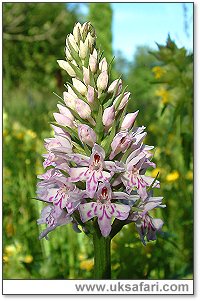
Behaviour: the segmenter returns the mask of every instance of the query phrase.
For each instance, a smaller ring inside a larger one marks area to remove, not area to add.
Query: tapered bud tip
[[[79,56],[83,61],[86,57],[89,49],[88,43],[86,40],[85,43],[81,41],[80,42]]]
[[[102,119],[103,125],[107,127],[108,128],[110,127],[115,119],[115,109],[113,104],[112,106],[105,109],[103,114]]]
[[[109,70],[108,69],[108,64],[106,58],[104,57],[99,64],[99,68],[101,71],[102,72]]]
[[[95,95],[95,91],[93,87],[89,85],[88,86],[87,99],[89,103],[93,103],[94,101]]]
[[[61,125],[70,127],[74,127],[73,121],[69,118],[63,115],[64,114],[57,113],[53,113],[53,115],[57,123]]]
[[[57,62],[61,68],[65,70],[71,77],[75,77],[76,75],[75,71],[74,70],[70,65],[69,63],[63,60],[57,60]]]
[[[99,91],[103,91],[107,88],[108,82],[108,75],[107,71],[103,71],[99,76],[97,79],[97,87]]]
[[[122,87],[122,81],[121,79],[117,79],[115,80],[114,80],[108,88],[108,93],[114,93],[116,90],[116,94],[114,95],[118,96],[121,91]]]
[[[80,124],[79,126],[78,124],[78,133],[79,137],[83,144],[84,143],[85,143],[92,147],[93,147],[95,142],[96,142],[96,134],[93,129],[89,127],[90,126],[84,124]]]
[[[87,91],[87,89],[85,85],[79,80],[75,78],[72,78],[73,85],[76,89],[77,91],[83,95],[86,95]]]
[[[123,130],[130,129],[133,125],[137,116],[139,112],[139,110],[133,113],[130,113],[125,116],[121,126],[121,130]]]
[[[62,105],[58,104],[57,105],[57,106],[61,114],[71,119],[72,120],[74,120],[74,117],[70,110],[66,107]]]
[[[89,105],[82,100],[80,99],[76,99],[76,109],[80,117],[84,119],[87,119],[91,117],[91,110]]]

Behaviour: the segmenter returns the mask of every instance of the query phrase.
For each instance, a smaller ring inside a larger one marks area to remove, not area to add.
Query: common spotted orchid
[[[48,227],[41,233],[40,238],[46,237],[49,232],[62,225],[72,223],[74,228],[84,232],[88,235],[110,239],[118,232],[116,224],[121,226],[134,222],[143,242],[156,239],[156,233],[161,230],[163,223],[160,219],[154,219],[149,215],[149,211],[158,207],[163,207],[161,197],[149,196],[154,187],[159,187],[159,181],[145,174],[149,168],[155,168],[155,163],[152,162],[152,147],[144,144],[146,134],[144,126],[135,126],[136,119],[139,111],[132,113],[127,113],[127,106],[131,98],[131,94],[123,88],[123,84],[121,79],[110,80],[110,64],[103,55],[96,47],[96,38],[95,31],[90,23],[86,22],[82,25],[78,22],[73,29],[73,34],[67,35],[65,52],[66,60],[58,60],[58,64],[73,80],[67,83],[63,96],[63,103],[57,105],[59,112],[54,113],[55,122],[51,122],[55,137],[45,139],[45,146],[47,153],[43,155],[45,159],[43,165],[46,171],[43,175],[38,176],[39,180],[37,187],[37,199],[48,204],[42,211],[38,224],[44,223]]]

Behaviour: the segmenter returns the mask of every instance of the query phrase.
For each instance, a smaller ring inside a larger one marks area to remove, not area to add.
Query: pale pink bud
[[[79,43],[80,39],[81,24],[78,22],[77,22],[73,29],[73,35],[76,42],[77,43]]]
[[[74,125],[73,121],[69,118],[59,113],[53,113],[55,119],[57,123],[64,126],[69,126],[67,127],[73,128],[74,126]]]
[[[117,88],[116,95],[117,97],[120,93],[122,88],[122,81],[121,79],[117,79],[115,80],[114,80],[108,88],[108,93],[114,93]]]
[[[91,110],[89,105],[82,100],[80,99],[76,99],[76,110],[81,118],[86,119],[90,118],[91,116]]]
[[[98,76],[97,81],[97,86],[98,90],[103,91],[105,90],[108,84],[108,75],[107,71],[104,71]]]
[[[93,129],[89,127],[90,126],[84,124],[80,124],[79,126],[78,124],[78,134],[80,139],[82,143],[85,143],[92,147],[93,147],[95,142],[96,142],[96,134]]]
[[[87,91],[87,89],[85,85],[79,80],[75,78],[72,78],[73,85],[80,94],[85,95],[86,95]]]
[[[92,55],[97,59],[98,58],[98,54],[96,49],[94,48]]]
[[[68,91],[73,97],[74,95],[74,98],[78,98],[76,94],[72,88],[71,89],[70,85],[67,85]]]
[[[70,135],[65,131],[61,128],[57,126],[51,124],[51,128],[52,127],[56,136],[56,134],[58,135],[62,134],[60,135],[66,135],[69,139],[70,137]]]
[[[107,71],[108,70],[108,66],[106,58],[104,57],[99,64],[99,68],[101,71],[102,72]]]
[[[118,110],[119,110],[123,109],[128,102],[130,94],[132,93],[128,92],[125,92],[123,97],[117,109]],[[119,101],[118,100],[121,96],[120,94],[114,101],[114,105],[117,105],[115,104]]]
[[[94,102],[95,92],[94,88],[92,86],[88,85],[87,99],[89,103],[93,103]]]
[[[75,77],[76,75],[75,71],[74,70],[70,65],[69,63],[63,60],[57,60],[57,62],[61,68],[65,70],[71,77]]]
[[[87,69],[87,68],[83,66],[83,80],[86,85],[89,85],[90,81],[90,78],[89,69]]]
[[[87,35],[85,42],[87,46],[88,44],[90,48],[92,48],[95,42],[95,37],[92,37],[90,31]]]
[[[85,43],[82,41],[80,41],[80,42],[79,57],[83,60],[86,58],[88,51],[89,48],[87,42],[86,40]]]
[[[63,95],[64,101],[68,108],[69,107],[71,109],[75,110],[75,100],[77,97],[76,95],[76,97],[70,93],[68,92],[64,92]]]
[[[79,50],[74,37],[71,33],[66,40],[66,45],[69,49],[68,42],[69,40],[69,42],[76,52],[78,52],[78,50]]]
[[[57,106],[61,114],[67,117],[73,121],[74,119],[74,117],[70,110],[66,107],[62,105],[58,104],[57,105]]]
[[[92,54],[90,54],[89,61],[89,66],[92,73],[95,73],[97,69],[97,58]]]
[[[110,127],[115,119],[115,110],[114,105],[111,106],[105,109],[103,114],[102,119],[104,126],[106,126],[107,130]]]
[[[121,126],[121,130],[123,130],[130,129],[133,125],[138,114],[139,110],[137,111],[136,112],[127,114],[124,118]]]

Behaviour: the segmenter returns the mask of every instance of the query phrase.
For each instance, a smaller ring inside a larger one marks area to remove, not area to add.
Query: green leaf
[[[114,121],[110,131],[110,135],[105,138],[102,142],[101,145],[104,149],[105,150],[106,156],[110,153],[111,149],[111,144],[115,135],[116,131],[116,121]]]
[[[100,143],[101,141],[101,140],[103,133],[103,129],[104,127],[102,121],[102,113],[103,115],[102,105],[99,105],[99,109],[96,121],[96,125],[95,130],[97,134],[97,142]]]
[[[151,190],[159,175],[159,172],[158,172],[155,178],[151,184],[148,188],[147,191],[150,191]]]

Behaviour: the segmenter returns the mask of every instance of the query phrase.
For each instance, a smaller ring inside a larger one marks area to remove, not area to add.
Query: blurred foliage
[[[89,14],[88,19],[94,27],[96,32],[97,38],[97,47],[98,47],[105,52],[104,53],[109,63],[112,59],[112,27],[111,29],[112,21],[112,13],[111,4],[109,3],[90,3],[89,6]]]
[[[55,75],[59,68],[55,60],[64,57],[63,44],[66,34],[70,32],[76,17],[76,11],[69,12],[64,4],[20,3],[3,4],[4,12],[3,21],[4,33],[15,34],[32,37],[45,31],[44,24],[50,20],[53,27],[60,11],[65,11],[67,17],[56,28],[53,35],[57,40],[53,42],[46,40],[30,42],[18,40],[9,40],[4,34],[3,81],[4,85],[3,94],[4,103],[3,112],[3,148],[4,158],[3,179],[4,183],[3,198],[3,243],[4,279],[91,279],[93,266],[93,244],[86,235],[74,233],[70,225],[59,228],[49,235],[49,241],[37,239],[42,226],[38,227],[36,221],[44,204],[33,199],[37,180],[36,175],[43,173],[42,165],[43,139],[52,135],[50,123],[53,119],[52,114],[56,109],[57,97],[52,95],[52,88],[59,93]],[[146,143],[156,146],[153,160],[157,163],[157,169],[149,172],[153,176],[160,172],[161,189],[155,191],[157,195],[163,195],[167,208],[156,212],[156,216],[164,219],[165,223],[163,231],[156,242],[148,243],[146,247],[142,245],[133,224],[127,226],[113,239],[111,247],[112,255],[112,279],[189,279],[193,278],[193,168],[192,164],[193,154],[193,57],[183,48],[179,49],[169,37],[165,46],[158,45],[158,50],[150,53],[150,48],[139,47],[131,64],[121,55],[116,60],[114,72],[123,73],[124,82],[132,94],[132,100],[129,107],[129,111],[141,110],[136,125],[146,125],[148,133]],[[19,23],[25,30],[19,29],[16,21],[16,32],[10,31],[8,24],[17,18],[28,19]],[[35,32],[28,33],[33,25]],[[51,71],[47,68],[49,62]]]
[[[55,58],[60,59],[64,59],[64,46],[66,33],[71,32],[75,22],[77,21],[77,17],[74,11],[68,11],[68,4],[62,3],[16,3],[3,3],[3,33],[4,45],[3,72],[8,88],[13,88],[13,85],[18,86],[22,85],[23,87],[47,90],[63,86],[62,74],[57,65]]]

